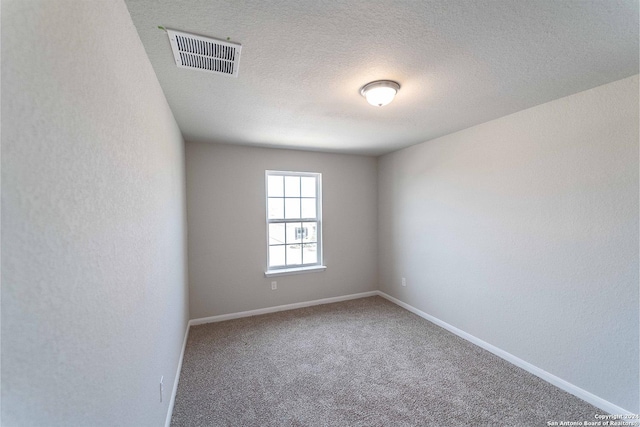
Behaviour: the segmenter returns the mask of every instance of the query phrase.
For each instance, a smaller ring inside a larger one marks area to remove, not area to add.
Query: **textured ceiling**
[[[546,0],[332,1],[322,0],[272,1],[172,0],[126,0],[128,9],[172,110],[186,140],[257,145],[377,155],[412,145],[558,98],[638,73],[638,0]],[[176,68],[167,35],[157,25],[243,44],[238,79]],[[403,86],[392,104],[381,108],[370,106],[359,93],[360,86],[377,79],[396,80]]]

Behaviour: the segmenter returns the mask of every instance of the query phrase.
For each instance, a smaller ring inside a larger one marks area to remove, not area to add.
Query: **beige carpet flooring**
[[[482,349],[379,297],[367,298],[192,327],[189,334],[172,419],[172,426],[520,426],[546,426],[548,421],[594,421],[594,414],[602,411]]]

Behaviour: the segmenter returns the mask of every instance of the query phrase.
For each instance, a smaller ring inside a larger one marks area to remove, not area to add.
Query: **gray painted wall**
[[[164,423],[188,317],[185,258],[184,159],[182,139],[123,1],[17,1],[2,1],[2,409],[2,426],[158,426]],[[160,403],[159,378],[164,375],[165,401]]]
[[[186,142],[188,243],[189,261],[190,311],[192,319],[369,291],[377,290],[377,214],[376,159],[372,157]],[[266,169],[322,172],[324,256],[327,271],[270,278],[263,277],[266,265],[265,175]],[[270,284],[272,280],[278,281],[278,289],[272,292]]]
[[[638,207],[638,75],[542,105],[379,158],[379,265],[381,290],[413,306],[629,411],[639,412]],[[407,287],[400,286],[402,276],[407,277]]]

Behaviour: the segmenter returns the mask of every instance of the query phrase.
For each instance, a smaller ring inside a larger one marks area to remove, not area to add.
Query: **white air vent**
[[[167,29],[168,34],[173,52],[175,61],[178,67],[198,70],[237,77],[239,64],[241,45]]]

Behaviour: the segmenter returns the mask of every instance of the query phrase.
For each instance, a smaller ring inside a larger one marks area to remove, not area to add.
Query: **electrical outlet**
[[[163,376],[161,376],[160,383],[160,402],[163,402],[163,390],[164,392],[163,383]]]
[[[406,278],[403,277],[401,281],[401,285],[404,286],[406,286]]]
[[[277,283],[276,281],[272,281],[271,284],[271,289],[273,290],[277,290]]]

